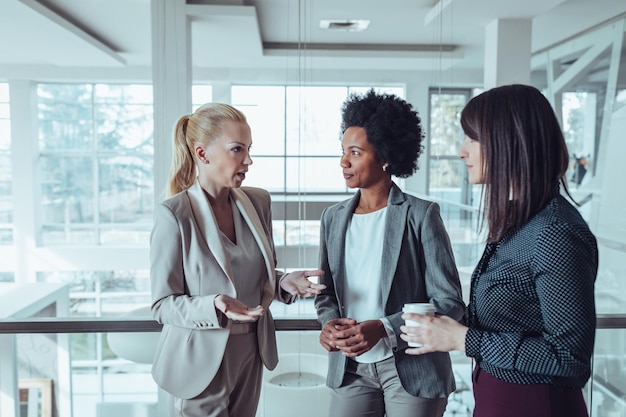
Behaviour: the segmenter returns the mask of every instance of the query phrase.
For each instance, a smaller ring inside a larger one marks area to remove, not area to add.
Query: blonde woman
[[[190,115],[182,116],[175,125],[173,162],[169,183],[170,197],[157,206],[151,240],[151,260],[152,312],[155,319],[164,325],[151,372],[157,384],[172,396],[171,415],[190,417],[254,417],[259,400],[263,365],[272,370],[278,362],[274,326],[269,306],[274,299],[287,303],[293,302],[297,296],[309,297],[318,293],[324,287],[310,282],[307,277],[324,273],[318,270],[300,271],[287,274],[275,270],[276,260],[272,234],[271,204],[269,192],[258,188],[241,187],[252,161],[249,152],[252,142],[250,128],[243,113],[229,105],[209,102]]]

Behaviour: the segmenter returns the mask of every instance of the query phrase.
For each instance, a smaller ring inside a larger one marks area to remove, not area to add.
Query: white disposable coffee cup
[[[427,303],[408,303],[403,305],[403,313],[415,313],[435,317],[435,308],[433,304]],[[420,325],[418,322],[410,320],[405,320],[405,325],[408,326],[419,327]],[[419,343],[410,342],[407,344],[411,347],[420,347],[423,346]]]

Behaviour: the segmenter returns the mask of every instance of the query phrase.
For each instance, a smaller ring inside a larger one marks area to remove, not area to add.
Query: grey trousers
[[[253,332],[244,334],[230,335],[222,363],[216,375],[208,387],[197,397],[190,399],[171,397],[170,406],[170,415],[174,417],[255,417],[261,389],[263,365],[258,350],[257,334]],[[208,356],[206,360],[212,360]]]
[[[432,399],[415,397],[405,391],[401,384],[395,365],[394,358],[392,357],[376,363],[364,364],[349,360],[348,365],[342,386],[331,390],[331,396],[329,416],[338,417],[384,417],[441,417],[445,411],[447,403],[447,398],[438,398]]]

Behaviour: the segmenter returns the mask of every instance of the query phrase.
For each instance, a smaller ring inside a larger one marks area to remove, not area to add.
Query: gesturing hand
[[[224,294],[221,294],[214,298],[214,306],[232,320],[243,321],[255,321],[266,312],[265,310],[261,305],[251,308],[246,305],[237,299],[236,299]]]
[[[280,287],[285,291],[293,295],[298,295],[304,297],[310,297],[320,293],[326,286],[322,284],[318,284],[309,279],[309,277],[316,277],[324,274],[324,270],[308,270],[306,271],[295,271],[288,274],[281,280]]]

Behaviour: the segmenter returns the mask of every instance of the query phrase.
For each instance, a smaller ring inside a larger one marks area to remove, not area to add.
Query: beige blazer
[[[150,252],[151,268],[152,314],[156,320],[164,325],[156,351],[152,369],[153,378],[161,388],[179,398],[192,398],[200,394],[214,378],[225,354],[225,348],[229,335],[230,321],[214,308],[214,298],[221,293],[237,297],[229,260],[226,255],[216,221],[202,188],[197,181],[192,187],[162,202],[155,210],[155,223],[151,235],[151,248]],[[257,337],[260,355],[265,366],[269,369],[274,369],[278,362],[274,324],[268,308],[274,298],[290,304],[295,298],[281,291],[278,284],[281,272],[275,270],[276,260],[272,237],[271,202],[269,192],[257,188],[243,187],[231,190],[231,196],[253,234],[263,256],[267,273],[261,303],[268,311],[258,322]]]

